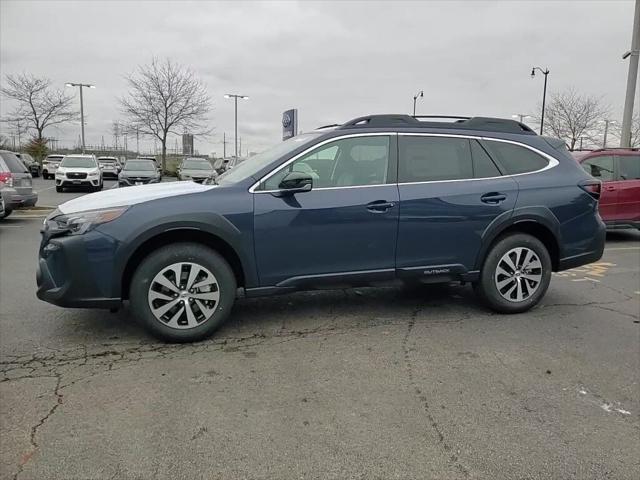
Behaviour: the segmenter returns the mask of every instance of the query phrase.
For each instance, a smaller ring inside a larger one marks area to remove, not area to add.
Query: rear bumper
[[[595,262],[601,259],[603,254],[606,240],[606,227],[598,215],[597,219],[598,226],[585,249],[582,253],[566,257],[560,258],[558,264],[558,271],[574,268],[587,264]]]
[[[38,198],[37,192],[33,192],[26,194],[21,194],[17,193],[13,194],[10,205],[12,209],[23,207],[31,207],[36,205]]]
[[[111,287],[114,241],[107,236],[91,232],[81,236],[65,236],[43,241],[40,250],[36,275],[37,289],[37,297],[42,300],[62,307],[83,308],[114,308],[120,305],[122,299],[111,295]]]

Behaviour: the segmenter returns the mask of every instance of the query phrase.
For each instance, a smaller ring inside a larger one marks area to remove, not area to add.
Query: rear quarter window
[[[3,162],[10,172],[15,173],[29,173],[25,166],[15,154],[8,152],[1,152],[0,156],[3,160]]]
[[[539,154],[525,147],[505,142],[489,140],[480,141],[487,151],[505,173],[509,175],[519,174],[533,172],[540,170],[548,166],[549,163],[547,159]]]
[[[619,172],[619,176],[621,180],[640,180],[640,155],[618,155]]]

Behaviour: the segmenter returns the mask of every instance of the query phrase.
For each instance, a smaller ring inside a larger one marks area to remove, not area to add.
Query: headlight
[[[57,170],[55,174],[56,177],[64,177],[65,174],[63,170],[62,172],[58,170]]]
[[[49,215],[45,221],[46,229],[51,229],[70,232],[68,234],[76,235],[83,234],[95,226],[113,221],[119,217],[126,211],[128,206],[105,209],[94,210],[70,214],[62,214],[57,209]]]
[[[90,177],[95,177],[99,176],[99,172],[97,171],[93,172],[91,172],[87,175]]]

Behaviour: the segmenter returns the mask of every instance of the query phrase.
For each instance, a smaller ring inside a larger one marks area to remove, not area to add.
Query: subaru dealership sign
[[[284,112],[282,117],[283,137],[283,141],[296,135],[298,130],[298,122],[297,109],[291,109]]]

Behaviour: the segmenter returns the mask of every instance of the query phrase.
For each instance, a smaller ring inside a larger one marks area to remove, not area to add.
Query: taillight
[[[597,200],[600,198],[601,193],[601,189],[602,183],[598,180],[585,180],[578,184],[579,187],[590,195]]]
[[[12,187],[13,185],[13,174],[10,172],[0,172],[0,182],[4,182],[7,186]]]

